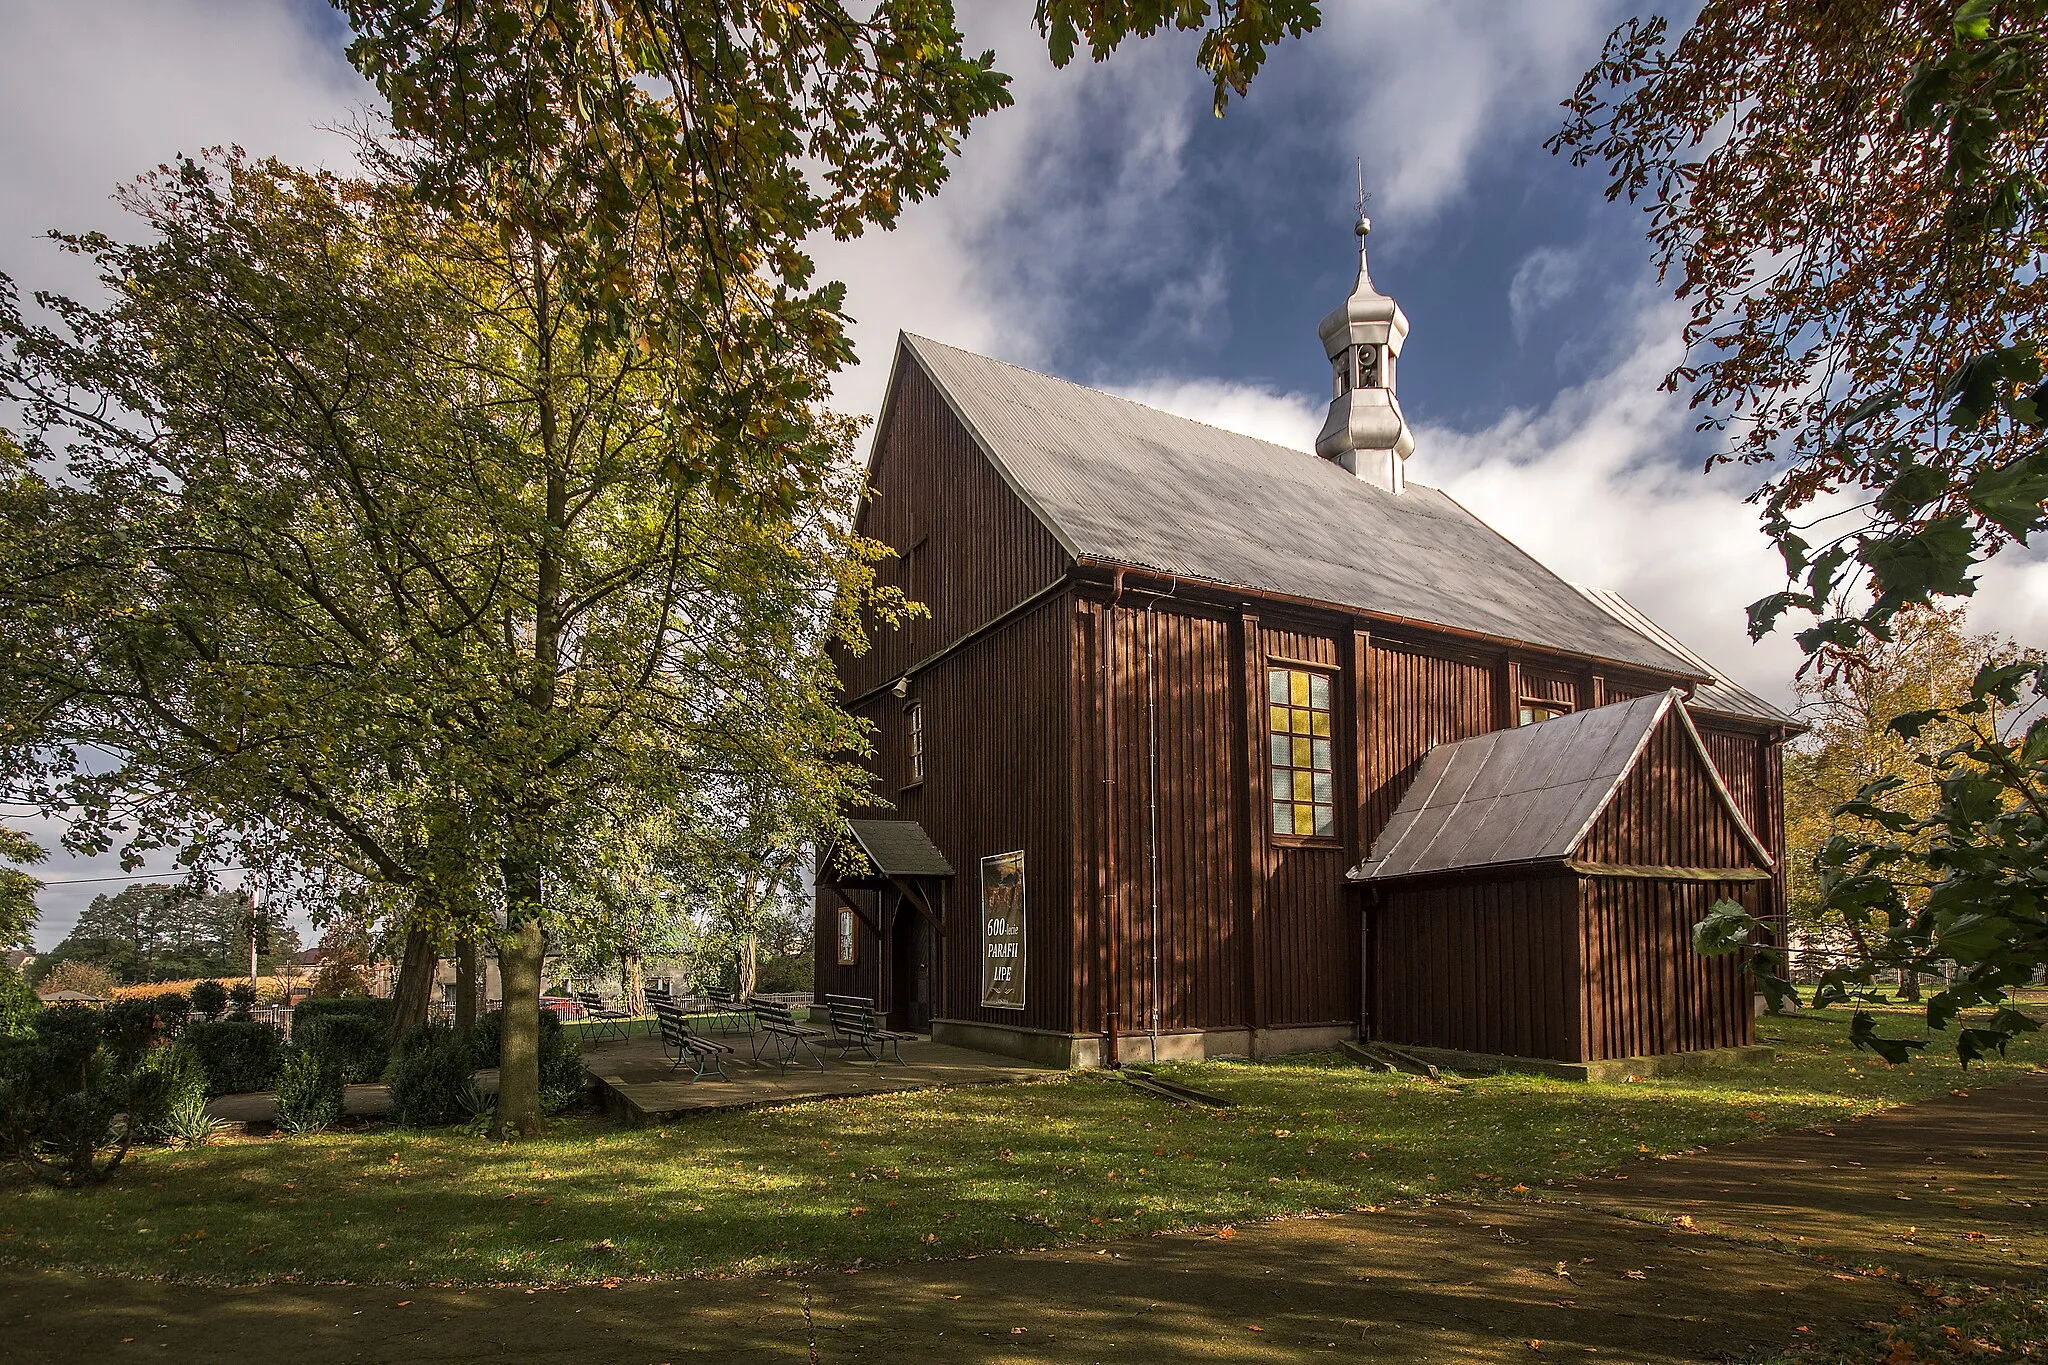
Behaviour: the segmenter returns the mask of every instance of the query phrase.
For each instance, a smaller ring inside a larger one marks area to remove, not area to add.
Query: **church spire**
[[[1372,225],[1363,212],[1363,195],[1355,230],[1359,240],[1359,270],[1352,294],[1321,321],[1318,329],[1333,369],[1333,400],[1315,448],[1317,453],[1362,479],[1399,494],[1404,486],[1404,463],[1414,448],[1414,436],[1404,420],[1395,392],[1397,359],[1408,331],[1408,320],[1396,302],[1375,288],[1368,273],[1365,242]]]

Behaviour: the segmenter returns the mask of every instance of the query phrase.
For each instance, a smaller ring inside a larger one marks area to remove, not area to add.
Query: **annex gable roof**
[[[1621,788],[1661,724],[1680,724],[1722,807],[1761,869],[1773,865],[1723,784],[1688,717],[1679,692],[1672,690],[1433,747],[1422,760],[1410,785],[1367,859],[1347,875],[1354,882],[1380,882],[1427,874],[1569,861]]]
[[[907,334],[901,347],[927,374],[1005,480],[1076,561],[1120,565],[1360,611],[1692,678],[1712,675],[1594,603],[1439,490],[1410,482],[1399,495],[1371,485],[1314,456]]]

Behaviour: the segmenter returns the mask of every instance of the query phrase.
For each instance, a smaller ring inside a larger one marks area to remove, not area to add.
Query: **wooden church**
[[[1396,396],[1407,318],[1366,272],[1363,218],[1356,289],[1321,325],[1334,396],[1314,453],[1288,449],[913,336],[900,340],[856,525],[897,552],[884,575],[931,613],[838,663],[848,707],[875,725],[877,778],[888,805],[850,822],[857,859],[830,852],[818,881],[816,991],[876,997],[892,1023],[947,1041],[1069,1065],[1326,1048],[1350,1038],[1575,1062],[1750,1044],[1754,1017],[1738,960],[1694,956],[1689,926],[1724,895],[1771,914],[1783,906],[1780,750],[1793,722],[1722,675],[1615,595],[1567,584],[1442,493],[1406,477],[1414,441]]]

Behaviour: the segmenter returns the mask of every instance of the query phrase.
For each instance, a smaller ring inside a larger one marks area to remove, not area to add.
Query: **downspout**
[[[1160,918],[1158,761],[1158,738],[1154,673],[1154,599],[1148,596],[1146,611],[1146,669],[1148,734],[1147,755],[1148,836],[1149,924],[1148,949],[1150,961],[1149,1030],[1152,1060],[1157,1061],[1157,1038],[1161,1021],[1159,940]]]
[[[1115,724],[1114,613],[1123,593],[1124,569],[1116,569],[1111,594],[1100,615],[1098,652],[1103,704],[1103,827],[1106,894],[1101,908],[1108,967],[1100,989],[1105,1047],[1103,1065],[1111,1070],[1120,1067],[1118,988],[1120,973],[1117,924],[1120,890],[1116,853],[1116,827],[1117,805],[1114,789],[1116,778]]]

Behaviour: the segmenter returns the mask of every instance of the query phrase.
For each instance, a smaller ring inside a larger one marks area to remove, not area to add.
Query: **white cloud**
[[[1325,120],[1334,153],[1363,155],[1379,223],[1399,235],[1420,230],[1464,198],[1483,166],[1514,148],[1526,154],[1543,131],[1560,120],[1557,101],[1570,91],[1625,7],[1612,0],[1548,0],[1542,4],[1501,4],[1485,0],[1375,0],[1325,7],[1325,26],[1304,43],[1302,55],[1321,89],[1340,92],[1350,117]]]
[[[1111,391],[1138,402],[1223,429],[1250,435],[1297,450],[1310,450],[1326,414],[1325,407],[1314,404],[1300,394],[1218,380],[1161,379],[1111,387]]]
[[[1533,249],[1519,264],[1510,282],[1508,297],[1512,329],[1517,341],[1525,340],[1531,325],[1537,317],[1564,300],[1581,284],[1586,264],[1586,251],[1582,248],[1565,248],[1546,246]]]
[[[115,187],[180,153],[195,154],[212,145],[240,145],[252,154],[344,169],[354,164],[349,142],[336,129],[375,104],[374,92],[346,65],[336,34],[315,31],[304,9],[270,0],[13,0],[0,23],[0,122],[9,132],[0,142],[0,269],[29,288],[83,289],[91,282],[90,266],[36,239],[50,229],[128,231],[129,223],[110,198]]]

